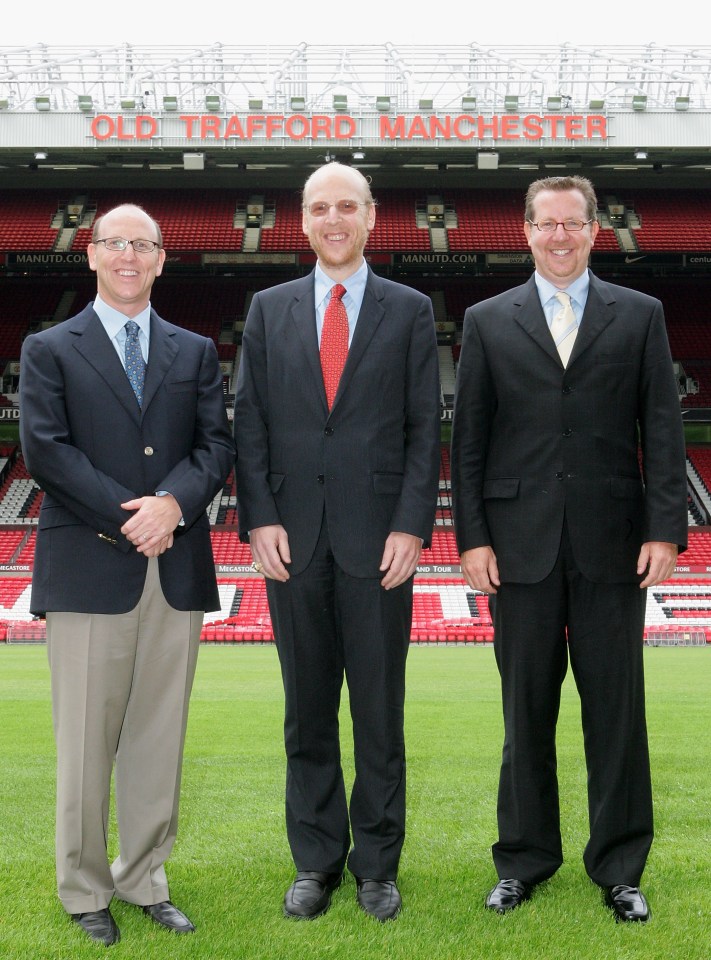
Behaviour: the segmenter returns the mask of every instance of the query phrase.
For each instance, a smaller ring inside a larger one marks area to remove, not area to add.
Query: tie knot
[[[555,297],[564,308],[570,305],[571,300],[570,295],[564,292],[560,291],[555,294]]]
[[[331,289],[331,297],[339,300],[343,297],[346,292],[346,288],[340,284],[335,284]]]
[[[125,325],[126,332],[129,337],[137,337],[139,330],[139,326],[135,320],[129,320]]]

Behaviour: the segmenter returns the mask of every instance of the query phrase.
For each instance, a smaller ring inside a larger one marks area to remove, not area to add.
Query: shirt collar
[[[341,282],[347,291],[346,296],[350,296],[355,300],[361,300],[368,279],[368,267],[364,258],[359,268],[344,281],[335,281],[327,275],[318,262],[316,264],[314,281],[315,303],[318,308],[330,293],[335,283]]]
[[[111,339],[115,339],[118,333],[123,331],[126,323],[131,319],[135,320],[148,343],[150,336],[150,317],[151,307],[150,302],[146,308],[137,315],[131,318],[105,303],[97,292],[93,305],[95,311]]]
[[[579,307],[584,308],[587,298],[590,280],[588,271],[586,268],[581,275],[573,281],[564,290]],[[544,305],[556,295],[555,294],[562,291],[536,271],[534,274],[535,281],[541,304]]]

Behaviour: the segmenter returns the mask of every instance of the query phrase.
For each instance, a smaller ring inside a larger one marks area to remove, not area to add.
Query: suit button
[[[321,484],[323,484],[325,479],[324,476],[325,475],[319,475],[317,478],[318,482]]]
[[[562,392],[564,395],[568,395],[572,393],[572,387],[566,385],[562,387]]]
[[[325,428],[324,433],[327,436],[332,436],[334,432],[334,431],[333,427],[329,426]]]
[[[573,432],[572,428],[567,428],[567,429],[563,431],[563,437],[569,438],[568,437],[572,436]]]
[[[561,472],[557,472],[555,476],[556,478],[556,480],[561,481],[564,479],[564,474]]]
[[[154,451],[153,447],[147,445],[144,449],[144,454],[147,456],[152,456],[154,452]]]

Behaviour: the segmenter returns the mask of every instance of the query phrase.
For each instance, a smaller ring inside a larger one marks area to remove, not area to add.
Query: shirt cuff
[[[155,492],[155,495],[160,497],[165,496],[170,494],[170,491],[164,490],[159,490]],[[178,523],[178,527],[184,527],[185,523],[184,519],[182,515]]]

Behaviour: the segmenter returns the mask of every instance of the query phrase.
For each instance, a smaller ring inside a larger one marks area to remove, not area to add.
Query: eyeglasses
[[[112,237],[114,238],[98,239],[92,242],[96,244],[103,243],[106,249],[115,252],[124,252],[128,246],[131,245],[135,253],[151,253],[162,247],[158,242],[142,239],[130,240],[120,237]]]
[[[563,225],[565,232],[579,232],[588,224],[592,223],[594,218],[585,221],[574,219],[569,219],[559,222],[549,219],[536,222],[530,220],[526,221],[533,226],[537,227],[540,232],[549,233],[556,231],[558,225]]]
[[[326,203],[325,201],[318,201],[305,205],[310,215],[316,218],[321,218],[327,216],[333,207],[340,216],[353,216],[361,206],[370,206],[369,202],[362,202],[345,199],[333,204]]]

